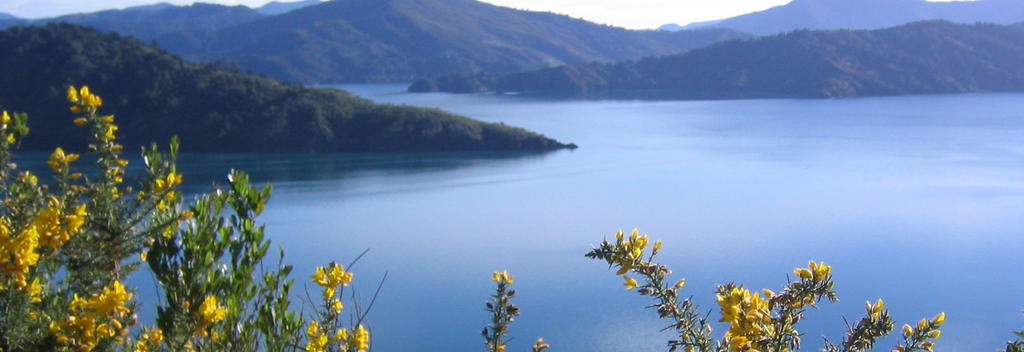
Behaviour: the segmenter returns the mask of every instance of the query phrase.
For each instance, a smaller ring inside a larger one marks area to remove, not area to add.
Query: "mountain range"
[[[476,71],[511,72],[575,63],[620,60],[682,52],[723,40],[750,37],[730,29],[712,29],[674,33],[651,31],[636,31],[596,24],[567,16],[510,9],[472,0],[339,0],[322,3],[313,0],[299,3],[269,4],[258,10],[245,7],[202,4],[187,6],[153,6],[65,16],[41,20],[0,20],[0,27],[20,24],[62,22],[81,24],[153,41],[166,50],[194,61],[231,63],[243,69],[291,82],[304,83],[390,81],[405,81],[451,73]]]
[[[156,39],[159,45],[186,57],[199,60],[232,62],[244,68],[283,80],[306,83],[327,82],[407,81],[417,78],[467,71],[510,72],[574,63],[618,60],[681,52],[727,39],[747,36],[731,30],[715,29],[674,33],[651,31],[636,31],[601,25],[561,15],[512,9],[471,0],[345,0],[322,3],[283,14],[210,31],[194,31],[188,35],[170,36]]]
[[[1003,24],[1010,24],[1024,20],[1024,0],[986,0],[937,2],[922,0],[793,0],[788,4],[753,13],[724,19],[681,26],[673,24],[663,25],[660,29],[668,31],[689,29],[728,28],[759,35],[775,34],[800,29],[877,29],[925,20],[945,20],[961,23],[989,22]]]
[[[414,82],[410,91],[480,92],[489,91],[584,97],[643,97],[708,99],[801,97],[811,98],[976,92],[1024,91],[1024,25],[958,24],[942,21],[924,21],[886,29],[866,30],[799,31],[747,40],[734,40],[681,54],[614,63],[598,63],[575,65],[504,75],[482,74],[461,74]]]
[[[72,149],[84,150],[86,131],[70,122],[76,117],[69,113],[64,91],[67,86],[88,85],[105,98],[104,113],[114,114],[121,128],[118,133],[126,147],[134,148],[154,141],[165,142],[173,135],[181,136],[184,151],[200,152],[421,151],[505,150],[544,150],[571,147],[535,133],[501,124],[481,122],[435,109],[376,104],[336,89],[299,87],[212,64],[188,63],[160,49],[131,38],[71,24],[51,24],[41,26],[15,27],[0,31],[0,45],[5,52],[0,58],[0,108],[29,114],[32,131],[23,143],[29,150],[47,150],[59,145]]]

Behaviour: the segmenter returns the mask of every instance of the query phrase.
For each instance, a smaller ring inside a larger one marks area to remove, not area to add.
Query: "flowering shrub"
[[[720,340],[715,337],[710,323],[689,298],[680,301],[679,292],[685,285],[685,279],[680,278],[673,286],[666,284],[667,276],[673,272],[665,266],[654,262],[662,247],[662,242],[657,240],[648,252],[648,236],[634,230],[627,238],[622,231],[616,232],[614,242],[605,240],[585,255],[590,258],[604,261],[612,268],[618,268],[617,275],[623,275],[626,289],[637,289],[639,294],[652,297],[659,316],[670,321],[667,328],[677,332],[677,338],[667,342],[670,351],[733,352],[774,352],[797,351],[801,346],[801,334],[796,328],[808,309],[825,300],[834,302],[838,300],[831,274],[831,265],[810,261],[807,268],[794,268],[794,277],[778,293],[768,289],[753,292],[741,285],[730,283],[718,286],[715,291],[721,319],[729,327]],[[868,351],[875,346],[876,340],[894,331],[895,325],[882,299],[865,303],[865,316],[849,328],[842,341],[837,343],[826,340],[822,350],[828,352]],[[902,341],[891,349],[900,352],[932,351],[946,317],[943,312],[930,319],[922,319],[914,326],[906,324],[902,326]],[[1023,342],[1009,342],[1006,351],[1019,351]],[[631,273],[641,277],[640,281],[626,275]]]
[[[308,302],[310,314],[295,313],[290,298],[294,282],[290,277],[292,267],[284,264],[281,250],[275,266],[265,262],[270,243],[257,219],[270,197],[271,187],[252,187],[246,174],[232,170],[227,185],[186,204],[178,188],[184,179],[175,166],[179,143],[173,138],[165,151],[154,145],[142,149],[143,174],[129,186],[114,116],[98,113],[104,101],[86,87],[68,87],[67,98],[76,117],[70,121],[86,130],[90,140],[87,149],[94,167],[84,171],[75,166],[81,156],[56,147],[46,162],[52,173],[49,182],[15,165],[13,150],[29,132],[26,114],[0,113],[0,313],[0,351],[252,351],[365,352],[371,349],[371,334],[365,323],[368,307],[344,316],[343,294],[355,275],[336,262],[316,269],[310,280],[322,290],[319,303]],[[802,346],[797,326],[809,308],[838,299],[829,264],[812,262],[794,270],[794,278],[778,292],[766,289],[756,292],[731,282],[715,289],[721,321],[729,326],[720,339],[714,336],[708,317],[691,300],[678,298],[686,279],[668,280],[671,270],[654,261],[663,245],[659,240],[649,247],[648,237],[634,230],[627,238],[620,230],[614,242],[604,241],[586,256],[606,262],[622,276],[625,288],[653,298],[657,313],[678,336],[667,343],[669,350],[714,352],[795,351]],[[492,319],[482,332],[487,352],[503,352],[507,348],[511,324],[521,312],[514,304],[514,278],[506,271],[492,273],[496,291],[485,306]],[[849,328],[841,343],[825,342],[824,352],[866,351],[896,327],[882,299],[865,304],[865,316]],[[124,279],[144,264],[158,284],[155,325],[142,327],[136,315],[141,305]],[[944,313],[901,328],[903,338],[893,351],[932,351],[946,317]],[[1008,342],[1006,352],[1024,352],[1024,341]],[[551,347],[540,337],[530,350],[541,352]]]

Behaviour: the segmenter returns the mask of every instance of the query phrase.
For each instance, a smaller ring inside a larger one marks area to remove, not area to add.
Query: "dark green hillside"
[[[592,97],[619,96],[646,96],[678,98],[835,97],[975,92],[1024,91],[1024,26],[987,24],[963,25],[931,20],[881,30],[837,31],[801,31],[749,40],[728,42],[678,55],[650,58],[613,64],[587,64],[505,75],[464,74],[417,82],[409,89],[415,91],[450,91],[454,92],[507,91]]]
[[[731,30],[718,29],[672,33],[656,31],[634,31],[596,24],[560,15],[511,9],[471,0],[336,0],[213,31],[197,31],[170,35],[156,39],[161,47],[191,59],[232,62],[243,68],[288,81],[308,83],[321,82],[402,81],[451,73],[472,71],[509,72],[582,62],[620,60],[660,54],[678,53],[727,39],[746,36]]]
[[[485,123],[433,109],[376,104],[338,90],[302,88],[212,65],[191,64],[137,40],[69,24],[56,24],[36,27],[15,27],[0,32],[0,45],[5,51],[0,57],[0,108],[30,113],[32,132],[24,144],[30,149],[46,149],[59,145],[84,148],[83,132],[71,122],[74,117],[68,110],[64,92],[67,85],[88,85],[105,98],[104,112],[116,114],[126,146],[138,146],[151,141],[166,141],[173,135],[180,135],[186,150],[200,152],[339,151],[436,151],[526,149],[554,149],[566,146],[534,133],[500,124]]]

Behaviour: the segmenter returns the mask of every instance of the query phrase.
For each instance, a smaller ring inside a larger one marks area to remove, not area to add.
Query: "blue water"
[[[300,281],[307,282],[313,267],[335,259],[346,263],[369,247],[370,253],[354,267],[357,290],[366,301],[386,271],[389,275],[370,317],[374,352],[482,350],[479,332],[488,318],[482,307],[491,290],[490,271],[507,269],[515,276],[522,316],[513,324],[510,351],[524,351],[541,335],[558,351],[662,351],[671,334],[658,332],[666,323],[644,308],[650,301],[625,289],[606,265],[582,257],[592,246],[618,229],[638,228],[665,243],[661,259],[689,282],[684,292],[716,315],[713,287],[732,280],[752,288],[779,289],[792,269],[812,259],[832,263],[841,301],[810,313],[803,325],[805,350],[817,350],[823,334],[840,341],[844,316],[853,321],[862,315],[864,301],[883,297],[900,325],[944,311],[949,315],[938,351],[993,351],[1011,337],[1010,331],[1024,327],[1024,265],[1024,94],[1001,94],[824,100],[676,101],[565,101],[499,96],[402,93],[402,85],[349,85],[342,88],[381,102],[437,107],[480,119],[524,127],[580,146],[580,150],[537,153],[219,155],[189,156],[181,164],[191,188],[199,190],[232,167],[250,171],[257,180],[273,182],[276,191],[264,219],[274,242],[285,247]],[[876,350],[887,351],[895,341],[889,339]]]

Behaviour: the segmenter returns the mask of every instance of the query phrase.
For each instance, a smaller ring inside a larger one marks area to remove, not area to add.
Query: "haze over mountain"
[[[799,29],[877,29],[899,25],[917,21],[941,19],[962,23],[989,22],[1007,24],[1024,21],[1024,0],[987,0],[940,2],[932,2],[924,0],[794,0],[788,4],[753,13],[720,20],[692,24],[682,27],[662,26],[667,30],[673,30],[722,27],[760,35],[781,33]]]
[[[308,83],[326,82],[399,81],[465,71],[510,72],[581,62],[618,60],[681,52],[723,40],[746,36],[731,30],[719,29],[674,33],[651,31],[634,31],[592,23],[562,15],[516,10],[470,0],[343,0],[314,5],[289,12],[212,31],[195,31],[156,38],[159,45],[191,59],[233,62],[243,68],[288,81]]]
[[[318,4],[325,0],[301,0],[299,1],[286,2],[276,1],[272,1],[255,9],[260,13],[266,15],[276,15],[292,11],[301,8]]]
[[[611,64],[583,64],[506,75],[464,74],[414,82],[410,91],[482,92],[489,91],[592,97],[737,98],[805,97],[810,98],[975,92],[1024,91],[1024,25],[958,24],[942,21],[925,21],[882,30],[800,31],[748,40],[735,40],[677,55],[648,58]]]
[[[153,5],[127,8],[122,10],[109,10],[92,13],[67,15],[54,18],[34,21],[36,23],[47,23],[64,22],[88,26],[107,31],[111,31],[129,35],[145,40],[149,40],[172,33],[201,30],[214,30],[264,17],[256,10],[243,6],[229,6],[201,3],[185,6],[176,6],[164,3]]]
[[[299,87],[209,64],[190,64],[153,46],[115,34],[105,34],[90,28],[68,24],[52,24],[43,26],[16,27],[0,31],[0,45],[6,52],[0,56],[0,107],[5,110],[29,113],[32,132],[23,142],[27,149],[51,149],[55,144],[78,150],[84,149],[86,131],[70,122],[76,117],[69,112],[64,92],[68,85],[88,85],[105,99],[103,112],[117,115],[123,144],[133,148],[153,141],[165,142],[173,135],[180,135],[184,150],[198,152],[427,151],[496,150],[542,150],[568,147],[538,134],[502,124],[486,123],[432,109],[377,104],[336,89]]]
[[[321,0],[304,0],[306,1],[284,2],[273,1],[257,8],[251,8],[244,6],[229,6],[198,2],[191,5],[179,6],[168,3],[160,3],[130,7],[124,9],[65,15],[51,18],[35,19],[21,19],[8,14],[0,13],[0,29],[16,25],[39,24],[62,22],[84,25],[107,31],[112,31],[146,40],[150,40],[163,35],[181,35],[174,33],[211,31],[273,15],[285,13],[296,9],[321,3]]]

